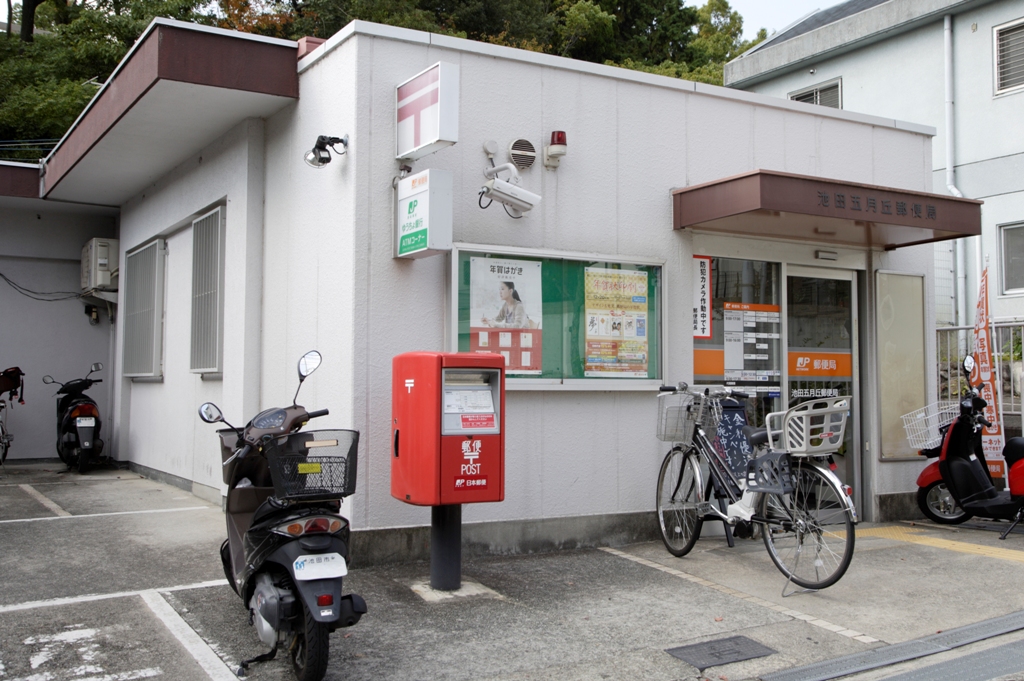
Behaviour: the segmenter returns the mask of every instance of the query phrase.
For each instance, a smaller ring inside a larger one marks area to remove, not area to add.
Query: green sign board
[[[400,180],[397,189],[398,197],[395,227],[395,257],[412,258],[427,256],[451,250],[452,236],[452,175],[446,171],[436,170],[427,170]]]

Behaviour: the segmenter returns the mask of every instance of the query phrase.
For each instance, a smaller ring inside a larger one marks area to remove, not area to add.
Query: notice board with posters
[[[623,381],[661,381],[661,335],[662,266],[660,262],[595,258],[591,256],[519,250],[500,251],[490,247],[457,245],[453,252],[453,323],[454,349],[463,352],[497,352],[505,357],[507,378],[533,380],[539,383],[566,383],[604,380]]]

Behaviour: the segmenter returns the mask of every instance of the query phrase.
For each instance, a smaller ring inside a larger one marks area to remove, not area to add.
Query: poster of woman
[[[470,350],[477,352],[495,352],[505,356],[506,372],[510,374],[540,374],[542,362],[542,304],[541,263],[533,261],[472,257],[470,263]]]

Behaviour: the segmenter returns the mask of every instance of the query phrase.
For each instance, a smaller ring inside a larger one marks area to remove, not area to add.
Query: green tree
[[[688,46],[686,57],[692,68],[713,64],[721,66],[735,58],[751,47],[767,38],[767,30],[762,27],[753,41],[742,41],[743,20],[739,13],[731,9],[728,0],[708,0],[706,4],[697,10],[698,19],[696,35]]]
[[[100,0],[95,5],[72,2],[58,6],[50,0],[39,8],[38,15],[46,32],[35,34],[31,42],[0,35],[0,158],[34,160],[44,154],[38,150],[21,148],[6,152],[1,149],[5,142],[20,140],[49,140],[49,146],[66,131],[154,17],[160,16],[202,23],[212,23],[213,18],[203,13],[201,0]]]
[[[458,36],[691,80],[721,85],[723,64],[766,37],[763,28],[755,41],[742,41],[742,17],[724,0],[708,0],[700,8],[685,7],[680,0],[382,0],[220,0],[216,6],[202,0],[23,0],[24,6],[16,5],[11,18],[43,31],[23,33],[20,40],[0,35],[0,148],[5,140],[54,140],[63,134],[155,16],[160,16],[293,39],[306,35],[328,38],[354,19]],[[38,158],[42,152],[22,149],[12,153],[0,153],[0,158]]]
[[[573,3],[569,0],[563,0],[555,15],[555,40],[554,51],[563,56],[592,61],[599,61],[603,55],[607,54],[614,45],[614,35],[615,17],[590,0],[579,0]]]

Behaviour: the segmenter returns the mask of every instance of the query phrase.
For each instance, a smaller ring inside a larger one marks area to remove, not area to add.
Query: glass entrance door
[[[787,302],[786,309],[787,343],[787,384],[784,392],[790,407],[812,398],[848,395],[851,399],[851,417],[848,421],[843,447],[836,459],[838,477],[859,492],[859,467],[854,445],[856,428],[853,417],[857,412],[858,400],[856,381],[858,359],[855,273],[844,270],[832,270],[789,266],[787,270]]]

